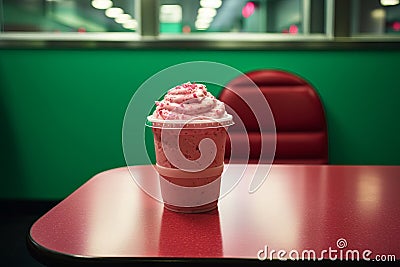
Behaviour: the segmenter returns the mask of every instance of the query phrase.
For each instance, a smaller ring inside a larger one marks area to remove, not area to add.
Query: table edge
[[[337,263],[337,261],[332,261],[328,259],[316,260],[284,260],[275,259],[271,260],[262,260],[247,258],[201,258],[179,257],[121,257],[117,258],[113,257],[87,257],[76,255],[64,254],[45,248],[34,241],[32,237],[28,233],[26,240],[27,249],[32,257],[39,262],[48,266],[105,266],[132,266],[133,263],[136,266],[147,266],[151,263],[151,266],[189,266],[204,266],[204,264],[228,266],[263,266],[268,265],[291,266],[296,263],[307,266],[321,266],[321,264]],[[356,265],[365,264],[375,266],[378,262],[372,261],[358,260],[360,261],[346,261],[347,264],[352,263]],[[392,264],[395,262],[379,262],[379,264]]]
[[[244,258],[209,258],[175,257],[113,257],[109,256],[105,257],[88,257],[70,254],[66,254],[55,251],[42,246],[33,239],[29,232],[26,238],[26,246],[30,255],[37,261],[46,265],[55,266],[111,266],[132,266],[132,264],[145,265],[152,264],[152,266],[165,266],[170,265],[177,266],[191,264],[191,265],[202,264],[210,264],[227,265],[232,266],[232,264],[251,266],[259,266],[264,263],[258,259]]]

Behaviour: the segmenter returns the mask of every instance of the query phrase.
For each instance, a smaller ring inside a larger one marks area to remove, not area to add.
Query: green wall
[[[121,142],[122,124],[126,108],[134,92],[142,83],[160,70],[179,63],[200,60],[220,62],[244,72],[262,68],[278,68],[294,72],[311,82],[317,89],[326,108],[329,132],[330,164],[373,164],[400,165],[400,131],[399,116],[400,82],[398,72],[400,51],[263,51],[127,50],[34,50],[2,49],[0,53],[0,93],[1,175],[0,198],[57,199],[65,197],[98,172],[125,165]]]

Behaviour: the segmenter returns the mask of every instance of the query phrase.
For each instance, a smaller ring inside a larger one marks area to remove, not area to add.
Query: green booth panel
[[[65,197],[94,175],[105,170],[125,165],[122,146],[122,127],[125,111],[132,96],[142,83],[161,70],[176,64],[192,61],[211,61],[226,64],[244,72],[264,68],[283,69],[299,75],[314,85],[320,95],[326,111],[329,135],[329,160],[331,164],[369,164],[400,165],[399,115],[400,83],[398,76],[398,67],[400,60],[400,51],[242,51],[177,50],[79,49],[1,49],[0,54],[0,109],[1,175],[0,198],[13,199],[59,199]],[[146,130],[146,141],[151,152],[152,141],[151,131]],[[209,90],[217,96],[221,88],[212,86]],[[138,156],[136,164],[143,164],[143,159]],[[144,129],[138,126],[138,137]],[[138,109],[146,107],[149,103],[143,103]],[[149,157],[154,160],[154,156],[150,151]]]

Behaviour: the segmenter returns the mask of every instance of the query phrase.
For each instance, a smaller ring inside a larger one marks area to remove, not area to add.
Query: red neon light
[[[392,25],[393,30],[396,31],[400,31],[400,22],[399,21],[395,21]]]
[[[245,6],[243,7],[242,12],[243,17],[246,18],[250,17],[254,12],[255,10],[255,4],[252,2],[247,2]]]
[[[289,29],[289,33],[293,34],[297,34],[299,29],[298,30],[298,26],[296,25],[290,25]]]

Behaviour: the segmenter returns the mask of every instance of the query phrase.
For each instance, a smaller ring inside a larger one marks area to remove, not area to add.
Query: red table
[[[253,194],[248,194],[249,177],[245,175],[238,185],[228,194],[220,200],[218,210],[202,214],[180,214],[164,209],[162,204],[143,192],[135,183],[126,167],[105,171],[95,176],[39,219],[32,225],[28,238],[28,246],[32,254],[43,263],[60,264],[110,263],[114,264],[151,263],[227,263],[266,264],[274,258],[274,262],[282,260],[323,258],[325,262],[332,259],[368,259],[372,261],[400,259],[400,166],[342,166],[320,165],[274,165],[262,187]],[[134,168],[150,182],[157,180],[151,166],[135,166]],[[255,165],[249,165],[246,172],[254,170]],[[244,165],[230,165],[234,168],[240,168]]]

